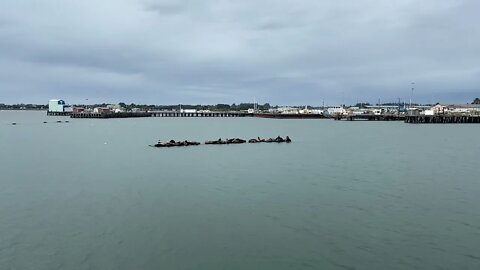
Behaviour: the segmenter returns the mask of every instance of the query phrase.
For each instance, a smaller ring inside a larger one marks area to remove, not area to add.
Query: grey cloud
[[[152,11],[157,13],[161,15],[165,15],[178,14],[184,12],[186,9],[186,5],[179,2],[159,2],[157,3],[146,4],[145,9],[148,11]]]
[[[54,0],[46,2],[5,0],[0,16],[0,102],[43,102],[54,96],[77,102],[85,99],[153,103],[235,103],[256,100],[278,104],[321,104],[324,99],[328,104],[349,103],[360,101],[392,101],[409,98],[411,81],[416,81],[415,99],[422,102],[467,102],[480,95],[479,61],[480,31],[477,26],[480,21],[475,12],[480,6],[475,0],[426,0],[421,2],[410,0],[397,2],[376,0],[346,1],[320,1],[312,0],[290,1],[231,1],[221,0],[187,1],[106,0],[100,3],[92,0],[73,2]]]
[[[259,24],[257,28],[261,30],[273,30],[282,29],[286,27],[288,27],[289,26],[280,22],[271,21],[267,21],[269,22],[266,22]]]

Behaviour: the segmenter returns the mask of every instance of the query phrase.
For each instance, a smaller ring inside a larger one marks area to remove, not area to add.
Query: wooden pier
[[[235,117],[254,117],[263,118],[286,119],[321,119],[326,118],[320,114],[285,114],[263,113],[252,113],[231,111],[229,112],[225,111],[203,112],[190,112],[168,111],[151,111],[149,112],[131,112],[109,113],[87,113],[83,112],[79,113],[71,113],[70,116],[72,118],[89,118],[96,119],[119,118],[144,117],[165,117],[172,118],[170,117],[190,118],[195,117],[202,118],[206,118],[208,117],[213,118],[226,117],[230,118]]]
[[[83,113],[74,113],[70,114],[71,119],[72,118],[80,118],[99,119],[120,118],[130,118],[147,117],[151,117],[152,115],[151,113],[145,112],[130,112],[110,113],[85,113],[81,112]]]
[[[152,112],[148,112],[150,113],[152,117],[251,117],[254,115],[244,112],[189,112],[167,111],[154,111]]]
[[[98,113],[80,112],[81,113],[63,112],[52,112],[48,111],[46,115],[53,116],[69,116],[73,118],[100,119],[119,118],[159,117],[180,117],[185,118],[190,117],[198,117],[203,118],[210,117],[214,118],[225,117],[253,117],[279,119],[321,119],[326,117],[320,114],[285,114],[263,113],[253,113],[229,111],[199,112],[160,111],[140,112]],[[469,115],[463,114],[420,115],[409,115],[387,114],[378,115],[368,114],[350,115],[337,115],[330,117],[336,120],[342,120],[353,121],[357,120],[376,121],[402,121],[413,124],[442,124],[465,123],[480,123],[480,114],[473,114]]]
[[[69,116],[73,113],[71,112],[57,112],[47,111],[47,116]]]
[[[165,111],[151,111],[149,112],[135,112],[103,113],[87,113],[83,112],[79,113],[73,113],[69,114],[71,118],[82,118],[97,119],[120,118],[126,118],[149,117],[251,117],[254,115],[243,112],[191,112]]]
[[[326,117],[322,114],[292,114],[272,113],[256,113],[252,116],[260,118],[286,119],[323,119]]]
[[[368,114],[362,114],[354,115],[350,114],[352,115],[336,115],[332,117],[336,120],[343,120],[352,121],[356,120],[377,121],[401,121],[405,120],[405,116],[404,115],[392,114],[384,114],[380,115]]]
[[[405,123],[418,124],[455,124],[480,123],[480,115],[453,115],[446,114],[448,115],[425,115],[405,116]]]

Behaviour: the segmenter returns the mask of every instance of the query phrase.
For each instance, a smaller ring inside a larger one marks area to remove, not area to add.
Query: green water
[[[99,119],[71,119],[63,117],[47,117],[44,112],[0,112],[0,269],[44,270],[59,269],[276,269],[480,269],[480,125],[410,125],[398,122],[342,122],[330,120],[283,120],[240,118],[185,118]],[[290,135],[293,144],[204,145],[195,147],[159,149],[147,147],[159,139],[185,139],[202,141],[230,137],[271,137]],[[55,123],[68,119],[71,123]]]

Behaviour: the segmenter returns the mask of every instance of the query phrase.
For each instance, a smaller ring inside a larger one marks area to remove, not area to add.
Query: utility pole
[[[410,108],[412,108],[412,103],[414,90],[415,86],[415,82],[412,82],[411,85],[411,91],[410,104]]]
[[[400,101],[400,97],[398,97],[398,115],[400,115],[401,106]]]

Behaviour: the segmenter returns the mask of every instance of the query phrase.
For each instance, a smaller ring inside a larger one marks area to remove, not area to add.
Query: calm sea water
[[[44,112],[4,112],[0,113],[0,269],[44,270],[61,269],[294,269],[480,269],[480,125],[409,125],[398,122],[341,122],[330,120],[281,120],[238,118],[156,118],[99,120],[47,117]],[[228,137],[271,137],[289,135],[294,141],[290,144],[249,144],[160,149],[147,147],[159,139],[185,139],[202,141]],[[55,123],[67,119],[71,123]]]

